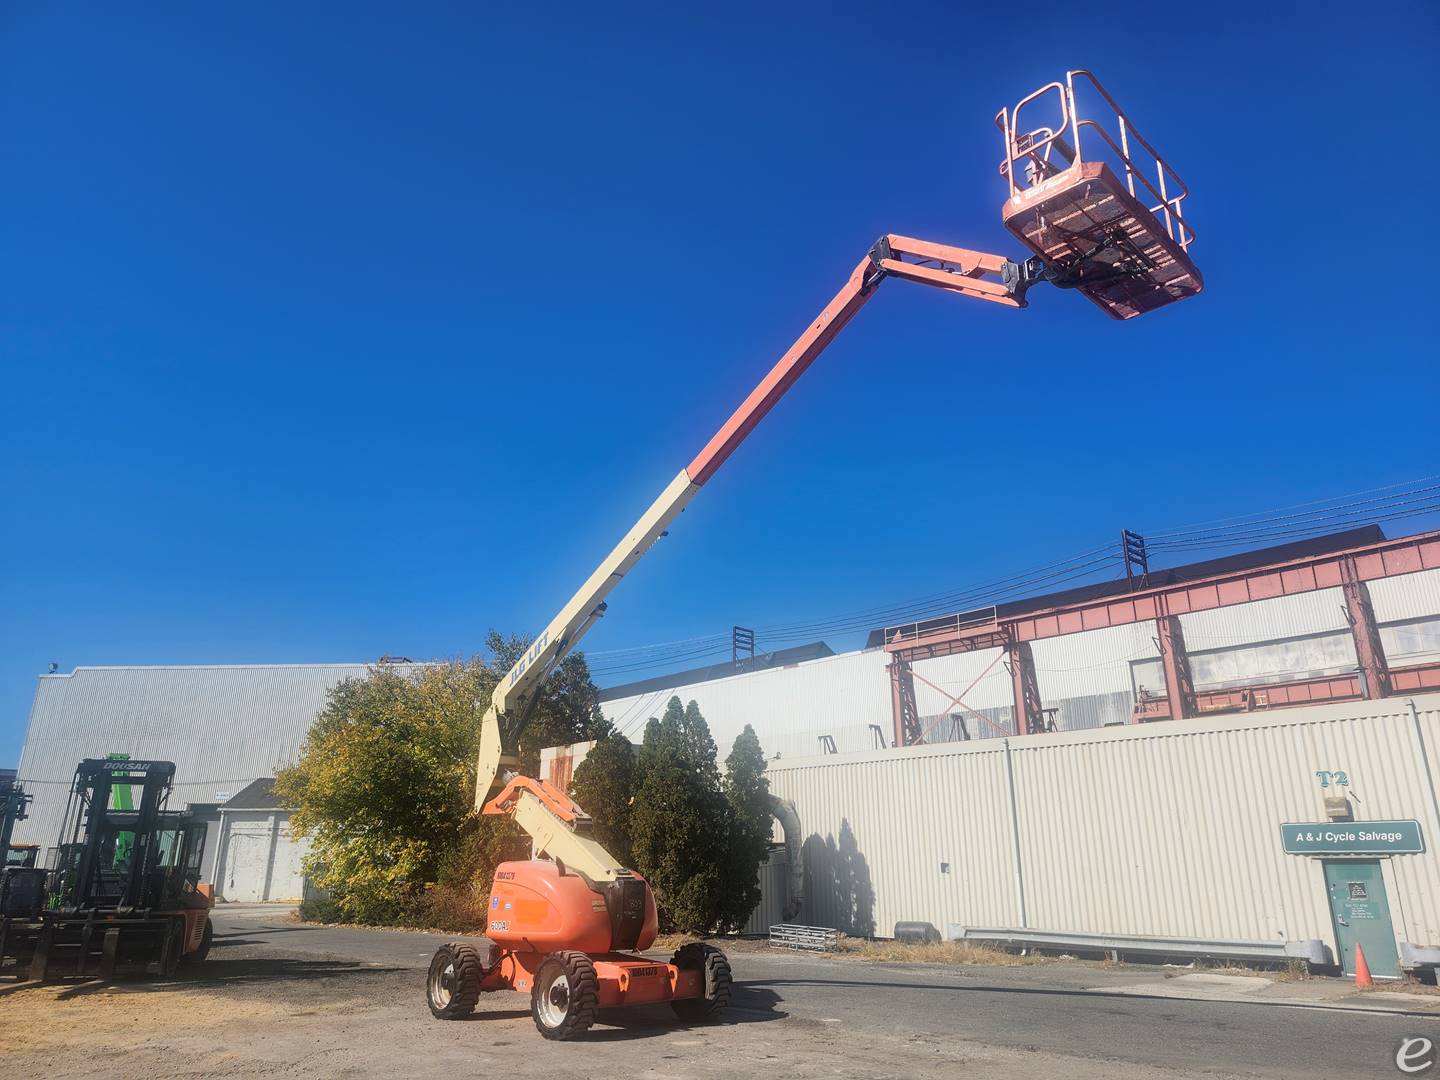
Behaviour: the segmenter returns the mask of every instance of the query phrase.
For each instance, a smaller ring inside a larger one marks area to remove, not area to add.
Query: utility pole
[[[1127,580],[1130,590],[1148,587],[1149,582],[1148,554],[1144,537],[1127,529],[1122,529],[1121,542]]]
[[[748,652],[751,667],[753,670],[755,655],[755,634],[753,629],[745,628],[738,626],[732,626],[732,664],[738,671],[742,652]]]

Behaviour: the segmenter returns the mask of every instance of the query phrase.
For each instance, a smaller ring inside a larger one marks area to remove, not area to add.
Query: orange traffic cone
[[[1371,988],[1375,985],[1363,952],[1363,948],[1357,943],[1355,951],[1355,984],[1357,988]]]

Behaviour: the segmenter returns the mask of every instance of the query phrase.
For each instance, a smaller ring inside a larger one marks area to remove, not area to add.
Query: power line
[[[1147,535],[1149,550],[1180,552],[1217,550],[1314,537],[1362,523],[1373,524],[1440,513],[1440,475],[1432,475],[1337,496],[1287,505],[1264,511],[1208,520]],[[1086,578],[1098,578],[1121,558],[1117,547],[1107,544],[997,580],[902,602],[818,618],[756,628],[757,641],[768,651],[795,641],[925,619],[1014,600]],[[723,659],[729,639],[725,634],[714,634],[592,654],[603,659],[591,666],[600,675],[616,675],[708,658]]]
[[[1369,521],[1379,514],[1395,516],[1393,512],[1402,507],[1415,507],[1399,516],[1412,516],[1433,510],[1440,499],[1440,484],[1409,489],[1381,499],[1367,500],[1361,503],[1338,504],[1296,515],[1256,518],[1220,529],[1170,533],[1168,538],[1146,538],[1150,548],[1161,548],[1205,538],[1237,537],[1313,529],[1318,526],[1331,527],[1342,522]],[[1290,524],[1271,524],[1286,521]]]
[[[1349,499],[1382,491],[1388,491],[1403,487],[1411,487],[1440,479],[1440,475],[1432,475],[1408,481],[1403,481],[1383,486],[1326,498],[1277,507],[1261,513],[1277,513],[1282,510],[1289,510],[1324,504],[1332,504],[1338,499]],[[1247,515],[1239,515],[1231,517],[1208,520],[1166,531],[1147,531],[1147,537],[1158,539],[1181,533],[1188,533],[1207,526],[1242,521]]]

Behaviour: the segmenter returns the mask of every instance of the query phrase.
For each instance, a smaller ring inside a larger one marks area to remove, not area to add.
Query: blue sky
[[[1205,296],[1130,324],[1112,324],[1075,295],[1039,292],[1020,314],[891,282],[723,470],[613,600],[587,647],[608,650],[854,611],[986,580],[1108,541],[1122,528],[1158,529],[1426,476],[1436,470],[1436,317],[1425,266],[1439,239],[1428,189],[1440,166],[1431,130],[1440,24],[1435,5],[1208,5],[1185,16],[1082,19],[1094,6],[857,5],[655,8],[310,5],[150,6],[137,15],[80,4],[10,6],[0,39],[0,188],[6,213],[0,408],[0,766],[17,759],[37,673],[76,665],[333,661],[462,655],[479,649],[487,628],[537,630],[835,290],[875,237],[886,230],[1016,255],[999,222],[997,109],[1073,66],[1092,67],[1189,182]]]

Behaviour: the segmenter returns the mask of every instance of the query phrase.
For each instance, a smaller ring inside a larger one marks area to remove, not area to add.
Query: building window
[[[1440,618],[1430,617],[1382,626],[1379,631],[1387,663],[1392,666],[1407,666],[1440,661]]]

